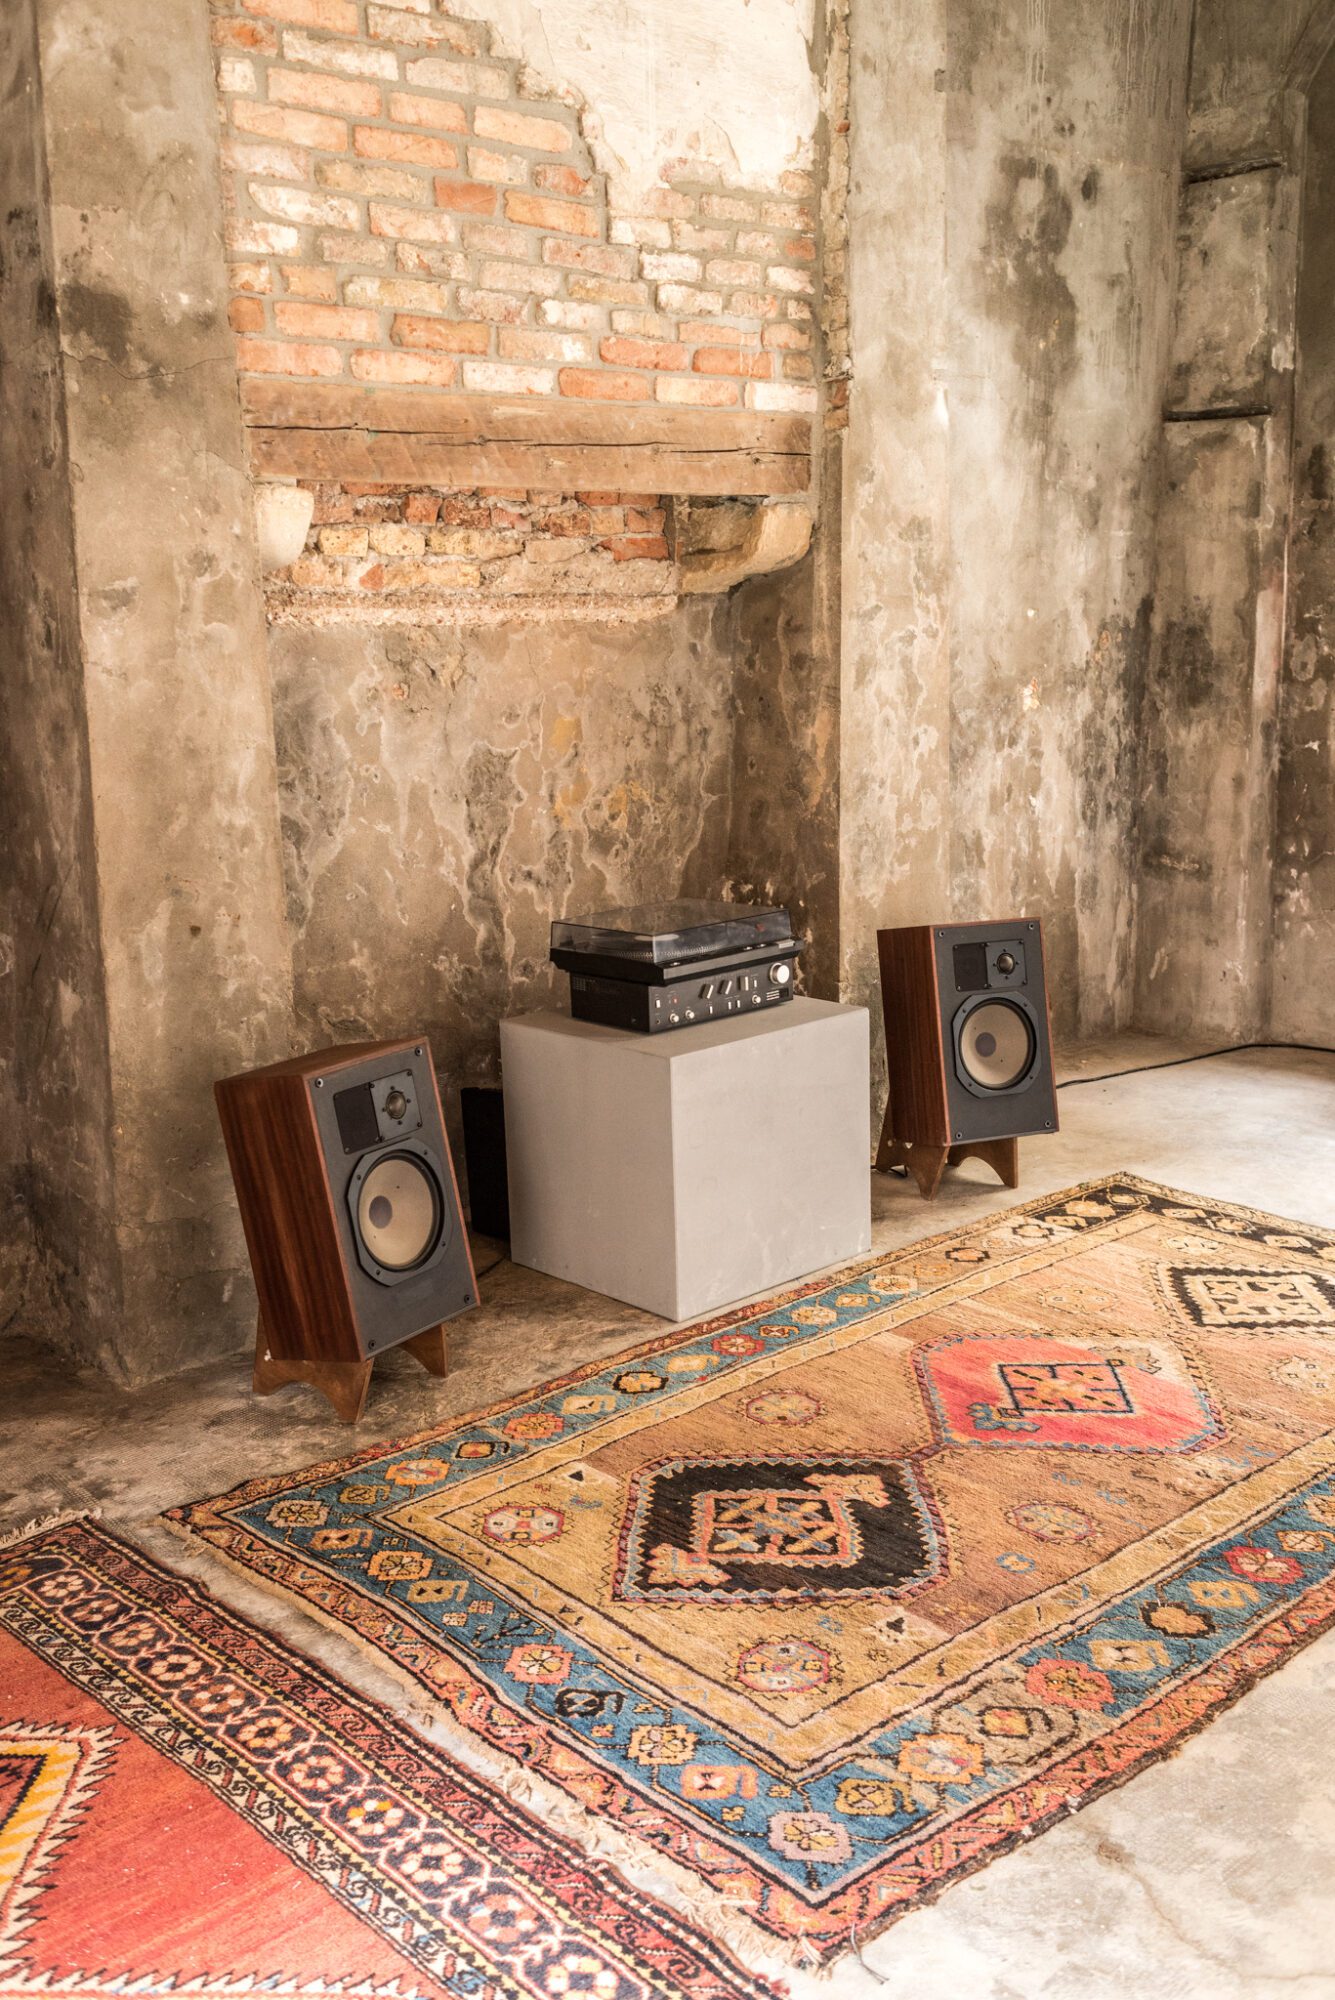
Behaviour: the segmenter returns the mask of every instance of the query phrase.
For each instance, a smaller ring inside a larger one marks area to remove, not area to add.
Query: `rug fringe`
[[[14,1529],[0,1534],[0,1550],[5,1550],[27,1539],[77,1521],[100,1521],[102,1509],[96,1507],[54,1511],[44,1516],[33,1517],[25,1524]]]

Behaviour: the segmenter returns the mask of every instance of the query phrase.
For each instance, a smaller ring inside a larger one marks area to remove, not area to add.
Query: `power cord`
[[[1080,1076],[1069,1078],[1057,1085],[1058,1089],[1096,1083],[1238,1053],[1257,1050],[1309,1052],[1335,1056],[1335,1048],[1319,1045],[1282,1042],[1251,1042],[1201,1052],[1193,1055],[1126,1068],[1093,1076]]]

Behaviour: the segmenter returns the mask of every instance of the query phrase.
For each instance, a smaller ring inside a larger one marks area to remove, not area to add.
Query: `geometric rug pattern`
[[[1335,1618],[1335,1236],[1120,1175],[1055,1195],[685,1330],[425,1433],[173,1511],[172,1525],[348,1635],[475,1739],[518,1760],[535,1797],[554,1787],[662,1864],[768,1934],[829,1958],[1172,1748]]]
[[[728,1952],[412,1733],[391,1715],[92,1522],[78,1520],[0,1549],[0,1996],[207,1995],[223,2000],[343,1994],[410,2000],[774,2000],[774,1989],[748,1975]]]

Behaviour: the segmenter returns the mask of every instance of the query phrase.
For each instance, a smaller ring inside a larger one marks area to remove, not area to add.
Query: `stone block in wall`
[[[1275,260],[1280,170],[1273,168],[1203,180],[1184,187],[1180,214],[1178,284],[1173,347],[1166,400],[1168,412],[1270,408],[1274,371],[1290,362],[1275,311]]]

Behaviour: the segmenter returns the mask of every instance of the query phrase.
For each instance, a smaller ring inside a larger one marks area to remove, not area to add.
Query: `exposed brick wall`
[[[661,610],[674,603],[679,579],[668,536],[672,502],[658,496],[593,492],[564,497],[493,488],[470,493],[410,491],[388,485],[316,484],[315,509],[306,552],[286,573],[271,599],[271,610],[285,622],[319,622],[333,608],[362,622],[414,621],[433,602],[473,616],[490,602],[512,617],[550,608],[553,599],[582,615],[595,608],[620,613],[629,599],[656,599]]]
[[[241,373],[557,397],[774,411],[816,408],[815,313],[819,286],[812,179],[795,171],[767,194],[701,179],[699,166],[671,167],[631,214],[614,210],[581,132],[581,113],[514,61],[495,54],[487,24],[450,16],[427,0],[213,0],[238,360]]]

